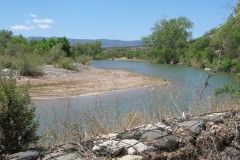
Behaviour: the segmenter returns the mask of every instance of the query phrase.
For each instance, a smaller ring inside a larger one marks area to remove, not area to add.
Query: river
[[[96,96],[82,96],[69,98],[53,99],[34,100],[34,102],[37,107],[37,113],[40,118],[40,123],[43,128],[47,119],[48,123],[51,127],[52,118],[57,116],[62,117],[66,117],[66,112],[69,108],[73,113],[88,112],[99,112],[99,110],[104,111],[117,111],[124,115],[125,114],[131,111],[137,111],[142,112],[145,110],[154,110],[154,107],[165,107],[172,108],[179,115],[182,111],[187,112],[196,105],[196,101],[200,99],[199,91],[204,88],[204,85],[208,74],[205,70],[184,66],[148,63],[144,62],[113,61],[103,60],[105,61],[93,61],[92,66],[96,68],[106,69],[127,70],[136,73],[152,76],[160,77],[171,81],[171,86],[166,88],[167,87],[143,88],[139,88],[121,91],[114,91]],[[205,90],[201,100],[205,101],[212,96],[214,89],[221,87],[225,84],[233,85],[237,85],[236,78],[236,74],[222,72],[218,72],[213,77],[209,79],[209,84]]]

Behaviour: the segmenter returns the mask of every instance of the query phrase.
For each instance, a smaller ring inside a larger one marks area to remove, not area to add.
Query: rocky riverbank
[[[78,144],[66,144],[54,147],[50,149],[37,148],[15,154],[5,157],[7,159],[37,159],[48,160],[52,159],[57,160],[84,159],[100,159],[104,160],[107,159],[130,160],[145,160],[149,159],[160,160],[204,160],[202,159],[217,160],[223,159],[232,160],[240,160],[240,110],[229,110],[227,111],[212,113],[196,116],[163,120],[161,122],[153,124],[148,124],[131,129],[116,133],[114,133],[97,137],[86,142],[82,142]]]
[[[94,95],[116,90],[121,90],[147,86],[164,85],[169,85],[171,82],[155,77],[151,77],[126,71],[119,70],[115,70],[97,69],[83,65],[79,64],[79,71],[72,71],[64,69],[54,67],[50,65],[45,65],[43,69],[44,71],[44,75],[40,77],[36,78],[22,77],[17,80],[18,85],[29,83],[31,85],[30,94],[33,99],[54,98],[58,98],[74,96],[89,95]]]

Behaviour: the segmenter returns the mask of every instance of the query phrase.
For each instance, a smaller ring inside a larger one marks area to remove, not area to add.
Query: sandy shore
[[[139,87],[161,85],[169,85],[170,83],[169,81],[154,77],[151,77],[139,74],[132,73],[128,71],[116,70],[111,70],[90,68],[86,68],[79,72],[75,72],[62,69],[58,69],[51,66],[45,66],[44,73],[46,74],[41,77],[37,78],[30,78],[24,77],[16,82],[20,85],[29,82],[30,86],[31,84],[30,94],[33,99],[61,98],[66,97],[86,95],[94,95],[116,90],[122,90],[135,88]]]
[[[137,62],[147,62],[145,60],[135,59],[137,58],[130,59],[126,57],[122,57],[118,58],[111,59],[109,60],[123,61]]]

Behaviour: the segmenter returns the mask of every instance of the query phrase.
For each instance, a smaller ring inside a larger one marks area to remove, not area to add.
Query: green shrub
[[[17,70],[21,73],[19,74],[25,76],[30,76],[35,77],[44,75],[43,74],[42,68],[43,63],[40,56],[36,54],[32,54],[28,53],[30,54],[20,54],[16,59],[16,66]]]
[[[28,147],[30,143],[36,141],[36,132],[38,125],[38,121],[34,121],[35,115],[35,107],[31,103],[29,94],[27,86],[21,87],[16,87],[16,81],[11,74],[9,78],[0,77],[0,110],[1,108],[0,117],[0,135],[1,153],[12,153],[17,152]]]
[[[240,71],[240,63],[238,59],[233,59],[231,63],[231,71],[233,72],[235,72],[239,73]]]
[[[217,96],[224,95],[224,94],[229,96],[232,100],[238,100],[239,102],[240,90],[240,85],[237,86],[239,87],[234,87],[230,85],[224,85],[224,87],[215,89],[214,91],[214,95]]]
[[[239,63],[235,65],[236,71],[237,72],[239,72],[240,74],[240,63]]]
[[[62,68],[70,70],[78,71],[78,67],[77,66],[73,61],[71,58],[66,57],[60,60],[56,63],[55,64],[56,67]]]
[[[46,60],[46,63],[49,64],[53,64],[63,58],[67,56],[67,53],[62,50],[62,44],[58,44],[54,46],[53,46],[47,54],[46,58],[45,56]]]
[[[110,59],[115,58],[115,55],[111,53],[101,52],[103,53],[100,53],[95,56],[95,60],[99,60]]]
[[[0,62],[3,68],[14,68],[15,70],[14,66],[15,68],[14,64],[14,60],[17,58],[7,55],[5,56],[1,56],[0,61],[2,62]]]
[[[224,71],[229,71],[231,67],[231,60],[228,58],[223,59],[220,63],[220,69]]]
[[[87,65],[88,63],[89,65],[92,59],[91,56],[83,55],[78,55],[80,56],[76,56],[75,59],[77,62],[77,63],[81,63]]]
[[[2,56],[0,56],[0,70],[4,68],[4,61]]]

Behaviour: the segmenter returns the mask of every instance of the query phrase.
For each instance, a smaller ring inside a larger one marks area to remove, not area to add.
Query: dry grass
[[[70,105],[68,106],[64,116],[59,115],[57,111],[53,110],[54,114],[54,124],[48,125],[46,121],[46,128],[38,145],[46,147],[53,145],[61,144],[69,142],[83,142],[97,136],[118,131],[124,130],[145,124],[163,121],[175,117],[181,117],[183,112],[177,106],[170,107],[166,105],[161,106],[161,101],[165,93],[166,94],[164,90],[159,90],[152,88],[149,91],[150,96],[154,97],[155,103],[152,103],[153,99],[149,98],[149,104],[152,104],[146,107],[144,111],[134,111],[124,114],[122,112],[119,104],[104,106],[101,101],[96,101],[94,108],[95,109],[87,110],[84,112],[76,112]],[[240,109],[240,101],[238,100],[234,101],[226,97],[225,99],[221,98],[222,102],[220,103],[217,98],[207,98],[197,102],[193,102],[196,104],[189,106],[188,111],[184,112],[190,115],[196,115],[202,113],[232,109]],[[177,99],[172,98],[173,103]],[[110,106],[116,106],[115,108],[111,108]],[[89,106],[88,108],[93,108]],[[115,101],[118,103],[118,100]],[[47,117],[48,115],[44,116]]]

